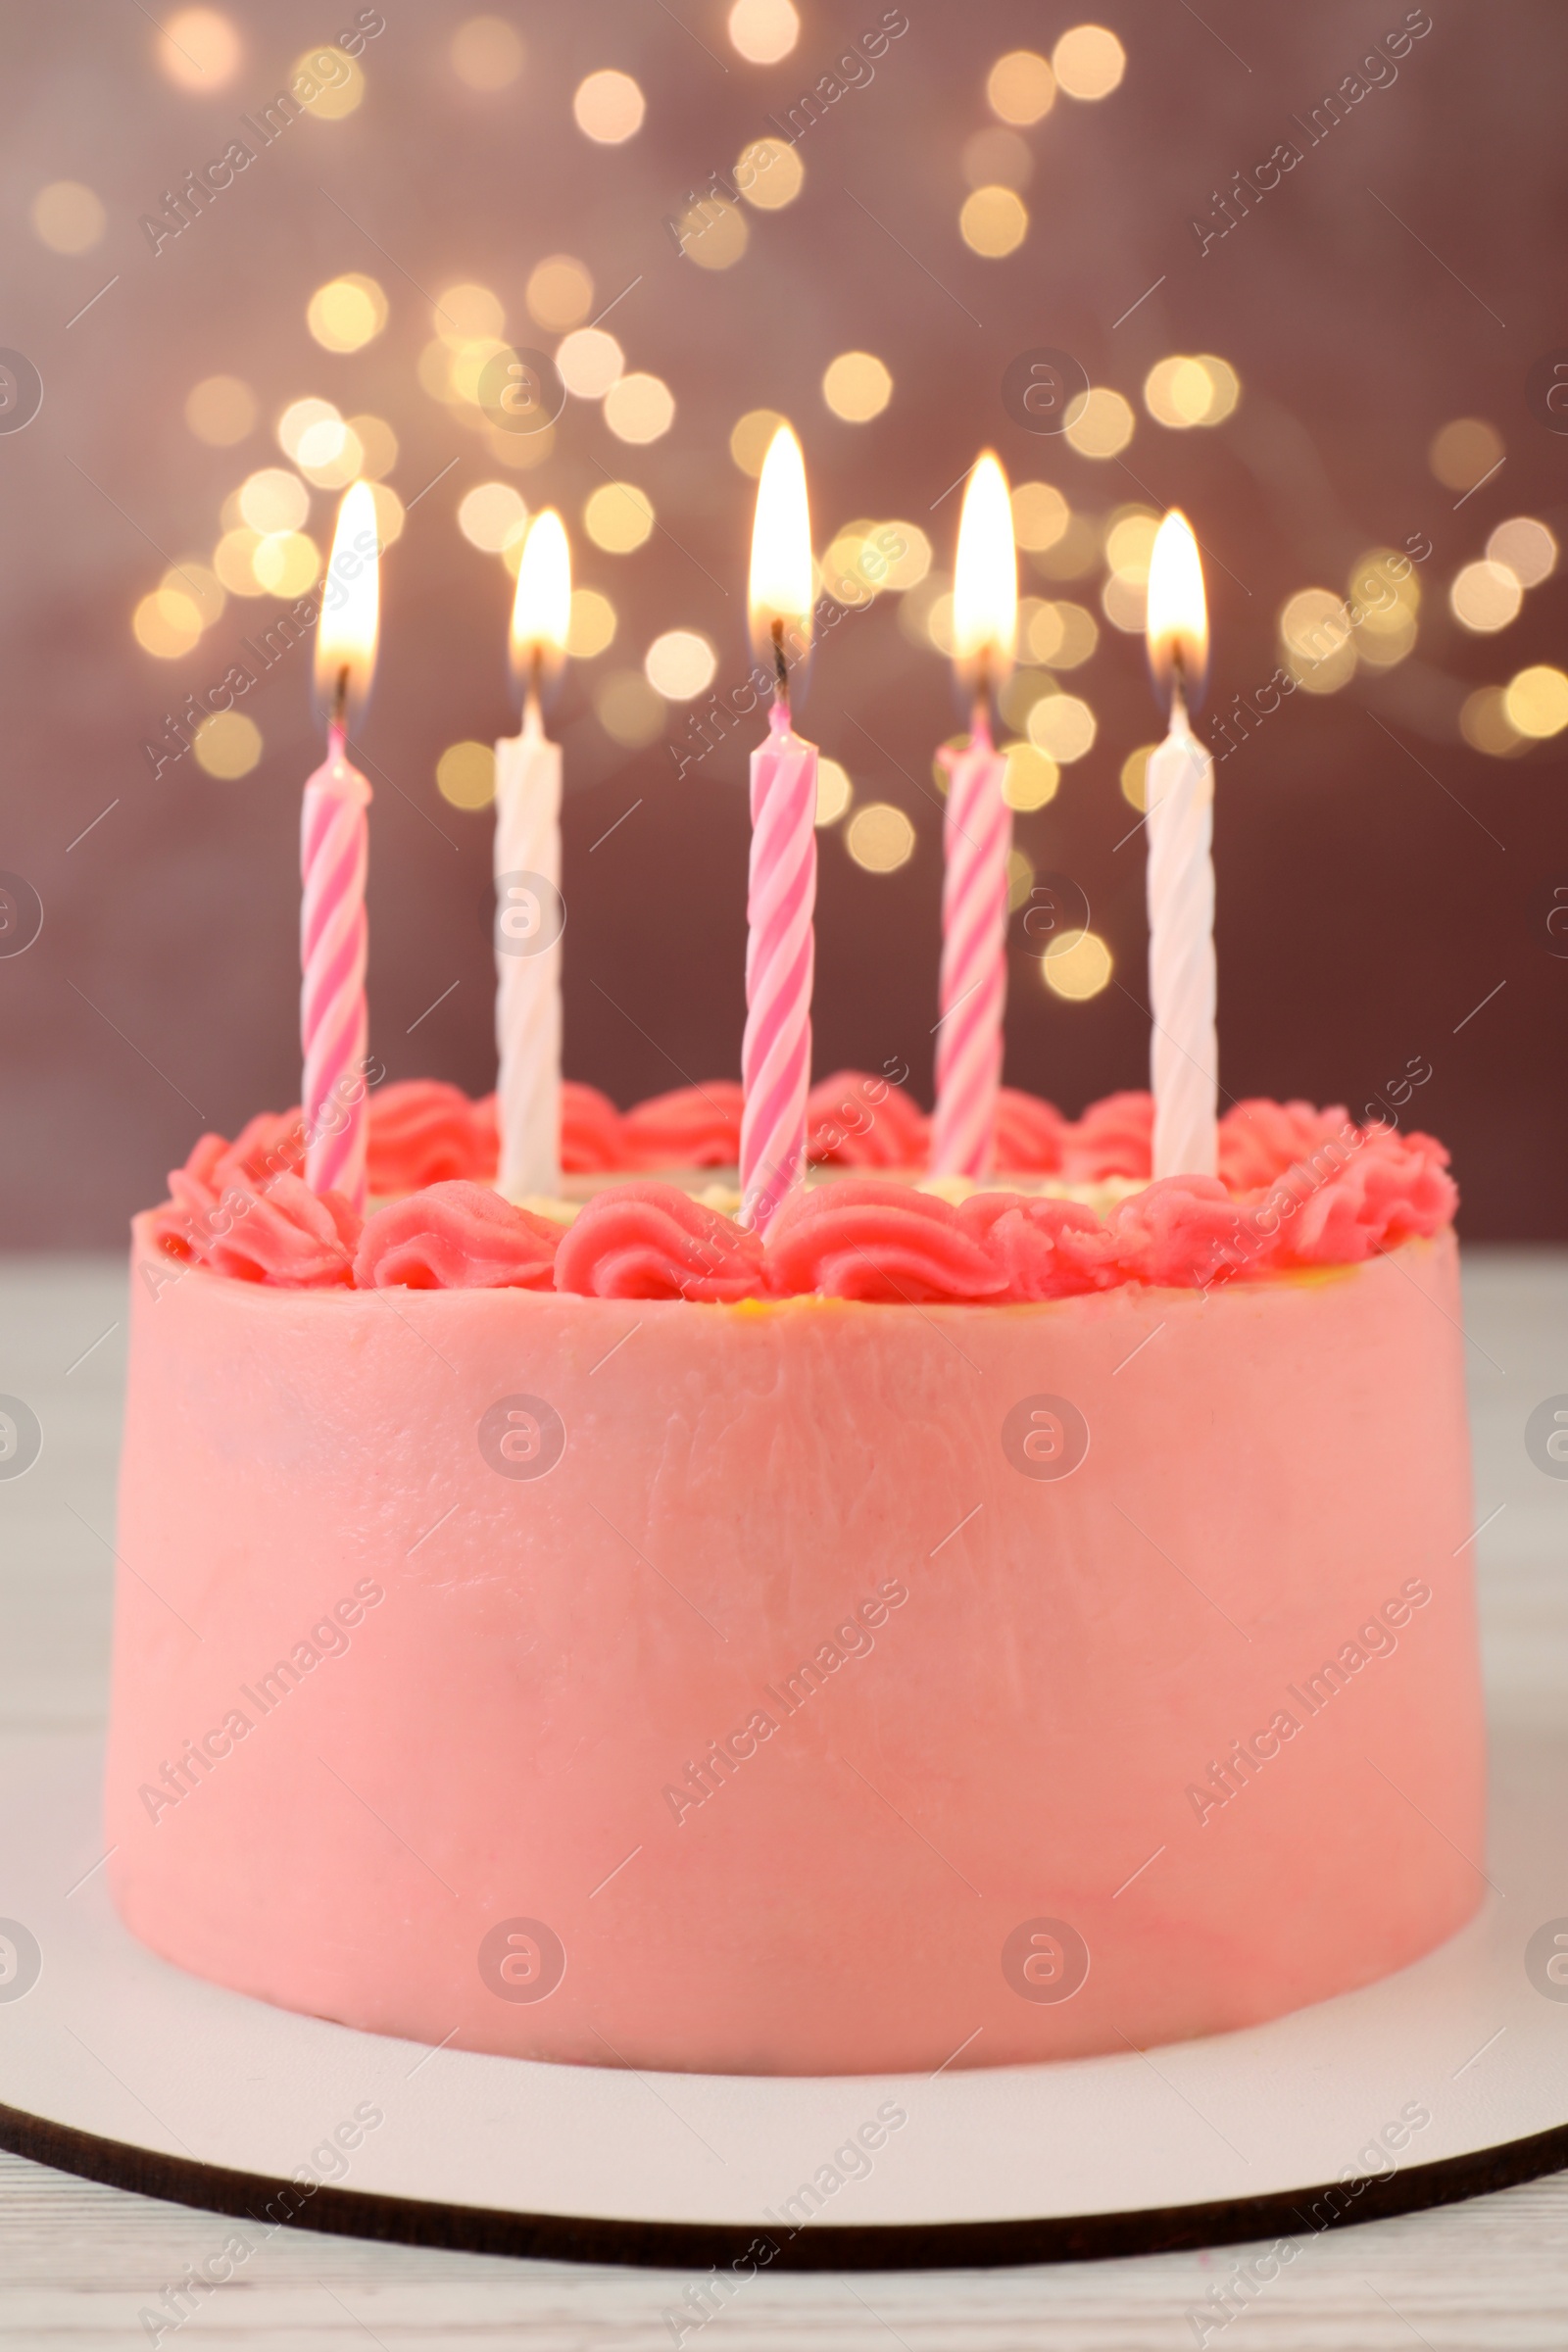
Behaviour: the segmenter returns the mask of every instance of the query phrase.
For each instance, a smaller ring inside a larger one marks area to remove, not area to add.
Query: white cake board
[[[711,2265],[890,2269],[1077,2259],[1287,2235],[1445,2202],[1568,2166],[1568,1984],[1547,1992],[1540,1931],[1568,1918],[1568,1740],[1502,1731],[1494,1751],[1494,1816],[1483,1913],[1446,1946],[1391,1980],[1252,2031],[1085,2061],[993,2070],[952,2066],[933,2077],[799,2079],[661,2075],[544,2065],[410,2044],[289,2014],[193,1978],[146,1953],[117,1922],[99,1863],[97,1740],[55,1735],[0,1741],[0,1914],[31,1930],[42,1967],[22,1998],[0,1981],[0,2144],[66,2170],[221,2213],[334,2232],[484,2251],[706,2270]],[[846,2178],[805,2227],[786,2205],[833,2161],[886,2101],[906,2113],[859,2178]],[[381,2115],[351,2153],[313,2160],[337,2129],[368,2108]],[[1386,2130],[1404,2146],[1379,2159],[1367,2152]],[[283,2183],[337,2178],[277,2202]]]

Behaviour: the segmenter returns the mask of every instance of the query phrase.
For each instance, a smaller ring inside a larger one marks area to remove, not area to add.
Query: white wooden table
[[[445,2346],[528,2343],[539,2352],[676,2344],[666,2313],[691,2283],[687,2276],[520,2263],[278,2231],[227,2285],[158,2338],[141,2314],[224,2240],[220,2218],[124,2194],[0,2154],[0,2341],[25,2352],[36,2348],[288,2344],[292,2352],[378,2343],[389,2352],[444,2352]],[[50,1434],[44,1455],[25,1479],[0,1489],[0,1727],[92,1728],[102,1722],[107,1673],[114,1474],[123,1365],[123,1274],[111,1262],[58,1260],[0,1263],[0,1390],[31,1400]],[[1208,2344],[1287,2352],[1333,2344],[1365,2352],[1425,2342],[1435,2352],[1561,2352],[1568,2343],[1568,2174],[1464,2205],[1322,2234]],[[902,2343],[911,2352],[1199,2345],[1193,2308],[1249,2258],[1244,2247],[1091,2265],[974,2273],[761,2278],[686,2344],[710,2352],[812,2343],[815,2352]],[[1540,1398],[1568,1391],[1568,1251],[1475,1251],[1466,1268],[1477,1469],[1479,1543],[1488,1677],[1515,1705],[1553,1707],[1568,1659],[1568,1483],[1544,1479],[1525,1455],[1523,1423]]]

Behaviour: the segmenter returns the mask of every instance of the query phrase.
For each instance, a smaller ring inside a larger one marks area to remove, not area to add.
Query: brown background
[[[250,698],[268,749],[249,778],[219,784],[184,761],[154,784],[138,747],[183,691],[209,683],[271,606],[234,603],[185,663],[154,662],[132,641],[129,613],[173,555],[211,549],[222,496],[276,453],[270,419],[305,391],[393,421],[405,501],[450,464],[384,565],[383,667],[363,741],[379,767],[370,884],[372,1045],[393,1072],[491,1084],[487,819],[449,809],[432,780],[444,745],[511,727],[503,652],[509,582],[456,528],[461,491],[502,470],[415,378],[433,291],[460,277],[495,286],[517,332],[528,271],[553,250],[580,255],[605,300],[642,274],[610,324],[677,397],[674,430],[647,451],[613,442],[593,405],[570,405],[549,465],[516,480],[568,514],[582,577],[618,606],[617,663],[680,621],[720,647],[720,682],[745,668],[743,587],[752,489],[725,453],[734,418],[762,403],[791,413],[805,439],[818,532],[861,513],[927,521],[945,562],[956,502],[927,513],[983,440],[1094,514],[1138,497],[1184,504],[1213,553],[1214,708],[1269,676],[1279,606],[1302,585],[1341,586],[1364,549],[1425,531],[1434,543],[1417,655],[1326,700],[1298,694],[1219,774],[1220,1016],[1224,1090],[1357,1100],[1418,1054],[1435,1065],[1420,1116],[1451,1144],[1473,1236],[1568,1234],[1568,964],[1549,954],[1544,914],[1568,866],[1562,737],[1515,761],[1487,760],[1457,736],[1463,690],[1563,653],[1568,590],[1553,580],[1501,639],[1469,638],[1446,614],[1446,584],[1503,515],[1534,512],[1568,537],[1567,447],[1529,414],[1527,369],[1568,337],[1561,122],[1568,18],[1548,0],[1486,7],[1432,0],[1433,31],[1240,231],[1200,259],[1187,220],[1403,16],[1402,6],[1105,3],[1131,63],[1105,105],[1058,104],[1035,132],[1030,237],[1007,261],[980,262],[959,241],[960,144],[986,122],[984,74],[1007,46],[1049,47],[1079,15],[1055,6],[906,0],[911,30],[805,141],[806,192],[786,213],[753,216],[745,261],[719,274],[679,260],[662,224],[687,186],[721,167],[882,11],[806,1],[796,54],[760,71],[728,49],[719,0],[601,0],[510,9],[529,51],[520,80],[487,97],[463,88],[447,59],[464,7],[389,0],[355,117],[298,125],[156,260],[136,220],[340,22],[318,0],[231,8],[249,51],[231,90],[194,99],[162,79],[146,15],[86,0],[6,13],[3,343],[27,353],[47,385],[37,421],[0,440],[0,865],[27,876],[47,908],[38,944],[0,965],[0,1232],[12,1245],[110,1243],[197,1134],[296,1099],[297,790],[317,755],[300,657]],[[590,714],[596,664],[570,674],[557,715],[567,746],[566,1069],[622,1100],[739,1067],[746,833],[743,745],[677,784],[666,748],[621,753]],[[908,645],[886,599],[821,653],[804,721],[868,797],[907,808],[919,847],[895,876],[867,875],[822,837],[816,1070],[905,1055],[927,1088],[938,941],[939,827],[917,785],[955,714],[944,664]],[[1037,865],[1076,876],[1116,957],[1116,982],[1086,1005],[1050,997],[1015,935],[1007,1075],[1069,1108],[1147,1075],[1142,856],[1115,776],[1152,722],[1140,644],[1109,630],[1074,685],[1097,709],[1100,741],[1018,836]],[[1030,344],[1059,345],[1136,401],[1147,368],[1169,350],[1218,351],[1241,372],[1242,407],[1217,432],[1166,433],[1143,414],[1123,469],[1020,431],[999,399],[1006,361]],[[387,332],[352,358],[321,354],[303,321],[315,286],[352,269],[376,274],[393,305]],[[600,555],[574,526],[602,466],[645,484],[669,531],[627,559]],[[1492,418],[1509,452],[1501,473],[1458,510],[1426,463],[1434,429],[1463,414]],[[62,176],[89,181],[111,212],[105,243],[76,260],[45,252],[26,223],[35,189]],[[606,64],[635,73],[650,99],[643,132],[623,149],[591,147],[570,118],[577,79]],[[237,451],[204,449],[182,419],[189,385],[222,369],[258,387],[263,422]],[[817,389],[825,362],[852,345],[880,353],[897,382],[891,408],[869,427],[835,421]],[[121,281],[71,329],[64,323],[115,270]],[[643,805],[587,862],[589,847],[641,795]],[[923,269],[847,198],[867,202]]]

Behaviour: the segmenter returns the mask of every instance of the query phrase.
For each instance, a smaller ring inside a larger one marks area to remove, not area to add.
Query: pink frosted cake
[[[260,1119],[232,1146],[208,1136],[137,1228],[107,1821],[115,1900],[139,1937],[185,1968],[281,2006],[417,2040],[575,2063],[805,2075],[1004,2064],[1118,2049],[1237,2028],[1359,1985],[1417,1959],[1466,1921],[1481,1895],[1483,1771],[1452,1185],[1431,1139],[1298,1104],[1243,1103],[1221,1125],[1221,1178],[1149,1182],[1149,1099],[1116,1096],[1073,1123],[1023,1096],[1004,1096],[995,1186],[920,1185],[924,1121],[897,1087],[849,1076],[813,1097],[813,1153],[825,1172],[757,1239],[732,1220],[738,1088],[699,1088],[623,1114],[585,1088],[565,1090],[566,1202],[510,1204],[494,1189],[494,1111],[444,1087],[386,1087],[374,1102],[369,1217],[302,1184],[297,1118]]]

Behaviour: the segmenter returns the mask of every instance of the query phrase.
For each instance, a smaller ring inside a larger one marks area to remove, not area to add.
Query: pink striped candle
[[[816,848],[817,748],[793,733],[787,701],[779,700],[770,714],[767,738],[751,760],[752,838],[748,906],[747,1017],[742,1055],[744,1095],[741,1140],[742,1223],[763,1229],[793,1187],[804,1180],[808,1099],[810,1081]]]
[[[368,1051],[366,886],[369,783],[345,758],[343,730],[330,729],[326,761],[306,782],[302,817],[301,1026],[304,1062],[302,1105],[308,1136],[305,1180],[314,1192],[339,1191],[363,1214],[367,1197],[367,1116],[364,1069]]]
[[[1006,977],[1007,864],[1012,839],[1011,814],[1002,795],[1006,760],[993,748],[988,711],[979,706],[967,745],[939,755],[950,778],[946,814],[940,1005],[935,1063],[936,1096],[930,1154],[931,1171],[982,1179],[991,1173],[998,1094],[1002,1079]]]
[[[772,662],[777,692],[765,740],[752,756],[751,770],[752,834],[748,906],[747,1016],[742,1054],[744,1101],[740,1146],[743,1223],[763,1230],[789,1193],[805,1179],[807,1102],[810,1082],[817,750],[792,731],[789,702],[789,653],[808,644],[814,587],[803,454],[791,429],[781,425],[772,440],[760,479],[752,551],[749,600],[754,639]]]
[[[1007,869],[1013,827],[1004,792],[1006,761],[993,747],[988,697],[1011,662],[1016,624],[1016,560],[1008,486],[998,460],[988,452],[977,462],[967,484],[959,529],[954,599],[954,656],[959,672],[975,691],[974,718],[966,745],[940,755],[950,780],[946,813],[943,931],[930,1167],[933,1173],[983,1180],[991,1174],[998,1096],[1003,1072],[1006,965]]]
[[[345,757],[346,732],[351,706],[362,709],[373,669],[378,618],[378,530],[372,490],[363,481],[352,486],[341,503],[331,556],[320,598],[315,675],[318,694],[329,712],[327,758],[306,782],[302,815],[302,1105],[307,1137],[305,1180],[315,1192],[337,1191],[363,1213],[367,1198],[367,1058],[368,1045],[366,892],[369,784]]]

